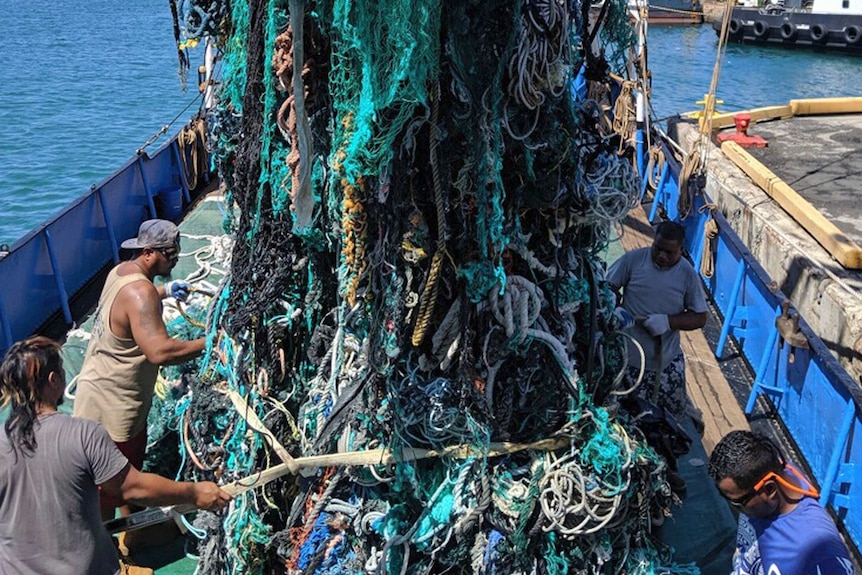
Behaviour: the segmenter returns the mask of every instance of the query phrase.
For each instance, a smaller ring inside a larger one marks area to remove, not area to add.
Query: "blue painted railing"
[[[686,248],[698,268],[707,243],[703,234],[708,220],[712,218],[718,226],[719,234],[712,242],[713,277],[702,279],[723,317],[722,329],[715,353],[721,359],[727,338],[733,337],[748,362],[756,370],[753,388],[745,409],[747,416],[755,408],[757,397],[766,397],[773,404],[820,487],[822,503],[831,507],[857,549],[862,549],[862,406],[862,390],[801,317],[797,328],[808,344],[808,348],[794,348],[782,338],[776,322],[788,300],[745,246],[719,211],[710,209],[711,200],[704,196],[696,196],[686,218],[680,218],[678,181],[680,166],[666,148],[667,163],[645,178],[659,178],[649,218],[655,222],[661,208],[667,218],[680,222],[686,229]]]
[[[8,254],[0,262],[0,358],[11,344],[36,332],[50,320],[60,315],[69,328],[78,320],[70,304],[75,295],[107,265],[120,260],[119,241],[135,236],[142,220],[160,216],[154,198],[163,190],[183,189],[184,208],[192,200],[183,175],[176,135],[150,156],[145,153],[134,157],[118,170],[65,208],[59,213],[15,243]]]

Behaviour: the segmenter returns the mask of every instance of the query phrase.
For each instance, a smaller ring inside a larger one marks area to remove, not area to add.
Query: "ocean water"
[[[719,111],[731,112],[757,107],[786,104],[790,99],[850,96],[862,96],[862,85],[856,80],[862,76],[862,58],[858,57],[776,47],[762,47],[729,43],[721,60],[717,98],[725,103],[718,106]],[[652,107],[656,118],[664,118],[683,112],[701,109],[702,105],[695,103],[708,93],[716,61],[717,35],[709,24],[698,26],[650,26],[648,34],[648,63],[653,75],[652,92]]]
[[[164,0],[135,0],[127,3],[114,0],[2,0],[0,20],[0,243],[10,244],[110,175],[165,125],[183,111],[198,95],[195,63],[187,94],[181,90],[169,3]],[[198,109],[195,101],[170,131],[175,132]]]
[[[11,244],[96,184],[133,156],[136,150],[167,123],[180,116],[169,132],[175,132],[197,108],[196,73],[190,77],[188,93],[181,90],[169,8],[165,0],[136,0],[128,3],[109,0],[3,0],[0,22],[0,243]],[[862,95],[862,86],[852,80],[862,77],[862,58],[733,45],[724,54],[718,95],[727,111],[784,103],[792,98]],[[698,108],[696,102],[709,90],[718,39],[709,25],[693,27],[651,27],[649,33],[649,65],[653,75],[653,111],[659,118]],[[193,72],[200,61],[192,59]]]

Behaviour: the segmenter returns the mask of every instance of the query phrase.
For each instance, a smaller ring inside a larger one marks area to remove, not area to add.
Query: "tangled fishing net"
[[[214,157],[233,214],[224,221],[235,239],[231,269],[207,312],[208,347],[198,374],[187,374],[162,411],[180,436],[181,476],[191,479],[249,480],[287,459],[298,469],[237,497],[222,517],[200,512],[194,524],[206,534],[198,547],[200,573],[476,573],[687,573],[650,536],[650,508],[667,509],[673,497],[664,479],[664,465],[618,404],[625,363],[624,343],[613,321],[614,297],[606,285],[601,256],[616,223],[638,200],[637,178],[617,139],[601,131],[603,107],[575,90],[575,77],[603,84],[633,40],[623,0],[607,0],[596,25],[588,4],[558,0],[307,0],[172,0],[181,47],[209,33],[221,49],[219,103],[208,119]]]

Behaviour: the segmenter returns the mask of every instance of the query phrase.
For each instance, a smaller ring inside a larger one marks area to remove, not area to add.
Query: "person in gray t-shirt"
[[[12,345],[0,366],[0,406],[10,405],[11,412],[0,435],[0,573],[33,574],[85,573],[89,575],[114,575],[120,567],[115,546],[100,520],[98,486],[117,496],[146,505],[193,504],[202,509],[218,510],[226,505],[231,497],[212,482],[191,483],[175,482],[152,474],[140,472],[130,465],[100,424],[59,413],[56,408],[63,398],[65,377],[58,344],[45,337],[36,337]]]
[[[643,361],[635,344],[628,341],[629,371],[635,375],[642,366],[645,371],[637,394],[668,411],[680,424],[689,404],[685,386],[685,364],[678,331],[700,329],[705,325],[708,308],[699,275],[689,262],[681,257],[685,234],[684,228],[675,222],[665,221],[658,225],[652,246],[631,251],[620,257],[609,269],[606,278],[613,288],[622,293],[621,305],[636,321],[627,331],[640,345],[644,354]],[[680,485],[681,478],[675,476],[670,480]],[[671,470],[675,470],[675,461],[669,461]]]

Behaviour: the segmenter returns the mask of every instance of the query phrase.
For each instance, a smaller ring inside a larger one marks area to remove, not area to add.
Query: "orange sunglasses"
[[[774,479],[780,484],[787,489],[800,494],[816,498],[820,497],[818,491],[813,487],[808,479],[795,467],[789,463],[785,463],[785,469],[789,470],[792,474],[802,482],[808,488],[803,488],[792,484],[780,475],[774,472],[770,471],[760,480],[753,487],[752,492],[757,493],[764,487],[767,481]]]

